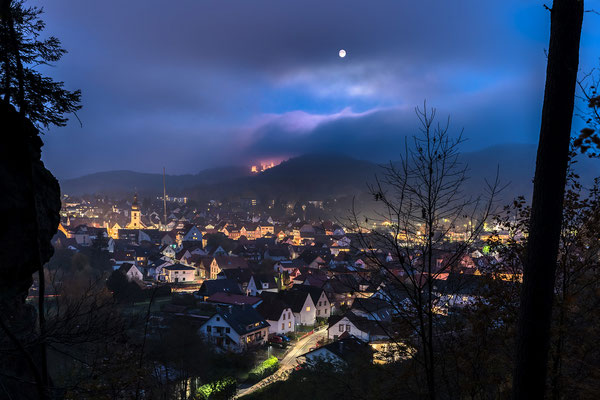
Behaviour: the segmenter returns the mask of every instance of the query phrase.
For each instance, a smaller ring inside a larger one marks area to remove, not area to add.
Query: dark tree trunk
[[[565,184],[579,55],[579,46],[583,15],[583,0],[555,0],[551,12],[551,28],[545,91],[535,175],[527,255],[521,299],[520,314],[517,342],[517,352],[513,382],[513,395],[515,399],[543,399],[545,392],[552,307]]]

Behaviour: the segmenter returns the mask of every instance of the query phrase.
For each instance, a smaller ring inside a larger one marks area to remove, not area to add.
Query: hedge
[[[271,356],[250,371],[248,376],[247,383],[253,384],[276,372],[279,368],[279,361],[276,356]]]
[[[237,390],[237,383],[235,379],[231,377],[227,377],[220,380],[208,383],[201,386],[197,390],[197,394],[196,398],[199,400],[211,400],[230,399],[236,394]]]

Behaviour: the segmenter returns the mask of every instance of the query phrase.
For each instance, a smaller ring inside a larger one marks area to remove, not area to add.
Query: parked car
[[[283,334],[277,334],[277,336],[281,338],[284,342],[290,342],[290,338]]]
[[[268,341],[271,345],[283,348],[283,347],[287,346],[287,342],[284,341],[280,336],[276,335],[273,335],[269,337],[269,341]]]

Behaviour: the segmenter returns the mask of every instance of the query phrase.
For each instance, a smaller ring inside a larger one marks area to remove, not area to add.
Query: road
[[[238,392],[235,398],[239,398],[245,395],[249,394],[270,384],[276,381],[282,380],[286,380],[297,364],[297,358],[309,351],[311,347],[315,347],[317,342],[328,334],[326,327],[322,327],[319,329],[314,331],[314,333],[300,340],[291,347],[282,360],[280,360],[280,368],[276,373],[264,379],[252,386],[247,388],[241,388]]]

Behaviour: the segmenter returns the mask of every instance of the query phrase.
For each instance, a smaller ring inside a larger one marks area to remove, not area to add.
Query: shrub
[[[237,388],[236,379],[229,377],[227,377],[220,380],[208,383],[201,386],[197,389],[196,399],[201,400],[223,400],[232,398],[236,394]]]
[[[279,368],[279,361],[276,356],[271,356],[250,371],[248,376],[247,383],[253,384],[276,372]]]

